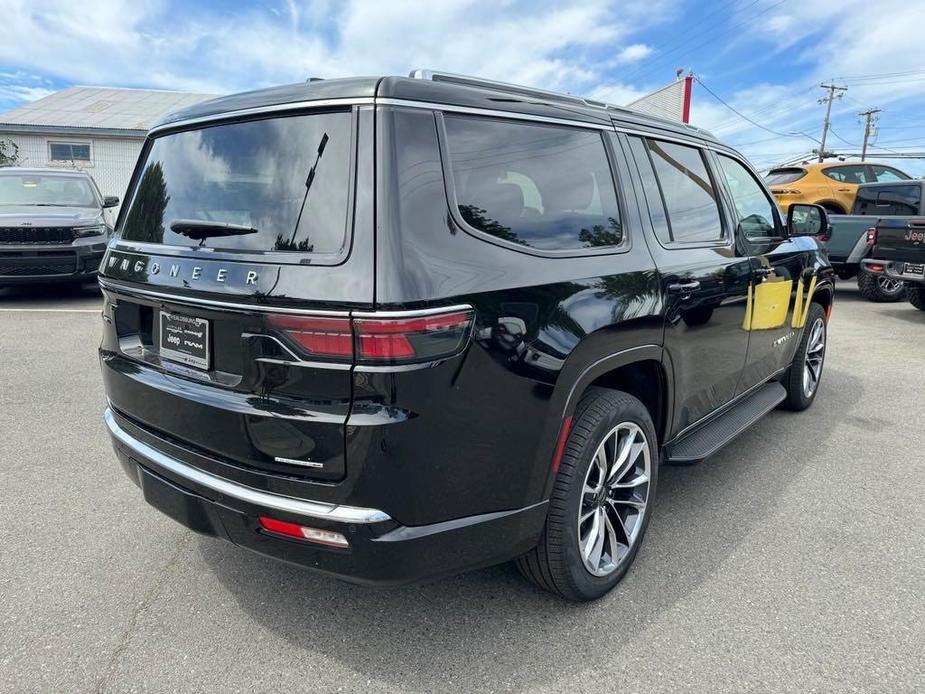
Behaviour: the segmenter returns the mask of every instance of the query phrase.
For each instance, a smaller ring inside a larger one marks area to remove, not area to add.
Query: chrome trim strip
[[[613,132],[614,128],[612,124],[595,123],[577,119],[554,118],[512,111],[497,110],[463,106],[441,103],[425,102],[392,98],[380,98],[376,100],[376,105],[404,106],[404,107],[460,113],[475,115],[484,115],[502,118],[554,124]]]
[[[357,97],[353,98],[343,98],[301,101],[227,111],[206,116],[196,117],[158,125],[148,131],[148,136],[153,136],[162,131],[188,127],[192,125],[252,115],[260,115],[264,114],[335,106],[358,105],[372,105],[376,100],[372,97]]]
[[[474,310],[472,306],[468,304],[460,304],[417,310],[391,310],[366,312],[362,311],[353,311],[351,315],[355,318],[410,318],[427,316],[446,313],[470,310]]]
[[[314,315],[329,317],[349,317],[350,313],[346,311],[311,309],[302,309],[268,306],[250,303],[240,303],[207,299],[196,297],[189,297],[126,286],[99,276],[98,281],[101,287],[125,294],[166,300],[173,303],[195,305],[225,309],[252,311],[279,314]]]
[[[255,505],[308,517],[346,523],[376,523],[391,520],[390,516],[382,511],[375,509],[337,505],[324,502],[302,500],[261,491],[229,481],[198,469],[166,455],[133,437],[118,425],[110,408],[106,408],[104,415],[104,420],[112,436],[135,453],[158,466],[176,475],[221,494]]]

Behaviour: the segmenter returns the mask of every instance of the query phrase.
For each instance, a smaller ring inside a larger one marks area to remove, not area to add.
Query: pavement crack
[[[156,579],[144,594],[131,613],[126,626],[119,638],[112,652],[102,675],[96,685],[95,691],[99,694],[107,690],[110,684],[119,660],[128,647],[137,630],[140,618],[159,596],[173,569],[177,564],[183,551],[189,544],[193,536],[192,532],[187,531],[180,535],[168,560],[159,572]]]

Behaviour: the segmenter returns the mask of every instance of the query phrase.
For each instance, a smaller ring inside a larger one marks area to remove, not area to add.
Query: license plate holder
[[[159,330],[159,348],[161,357],[172,361],[203,370],[208,370],[210,366],[210,325],[207,319],[200,318],[160,311]]]
[[[907,275],[925,278],[925,263],[910,263],[906,262],[903,267],[903,275]]]

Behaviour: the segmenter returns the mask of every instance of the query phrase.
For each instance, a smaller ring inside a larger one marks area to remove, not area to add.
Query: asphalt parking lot
[[[95,354],[100,328],[95,290],[0,291],[0,509],[0,691],[588,691],[753,691],[757,692],[922,691],[925,687],[925,360],[925,314],[906,304],[866,304],[847,282],[839,290],[831,325],[826,369],[816,404],[804,415],[776,411],[731,446],[701,466],[664,468],[654,515],[637,563],[618,589],[598,603],[578,607],[532,589],[509,564],[425,585],[393,589],[357,588],[245,552],[218,540],[194,535],[147,506],[116,464],[101,419],[104,401]]]

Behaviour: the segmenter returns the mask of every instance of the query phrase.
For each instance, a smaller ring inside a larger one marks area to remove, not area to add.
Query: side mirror
[[[119,196],[104,196],[103,203],[103,208],[109,208],[117,206],[119,203]]]
[[[819,205],[798,203],[794,203],[788,206],[787,223],[787,231],[788,237],[807,236],[826,236],[829,230],[829,222],[825,209]]]

